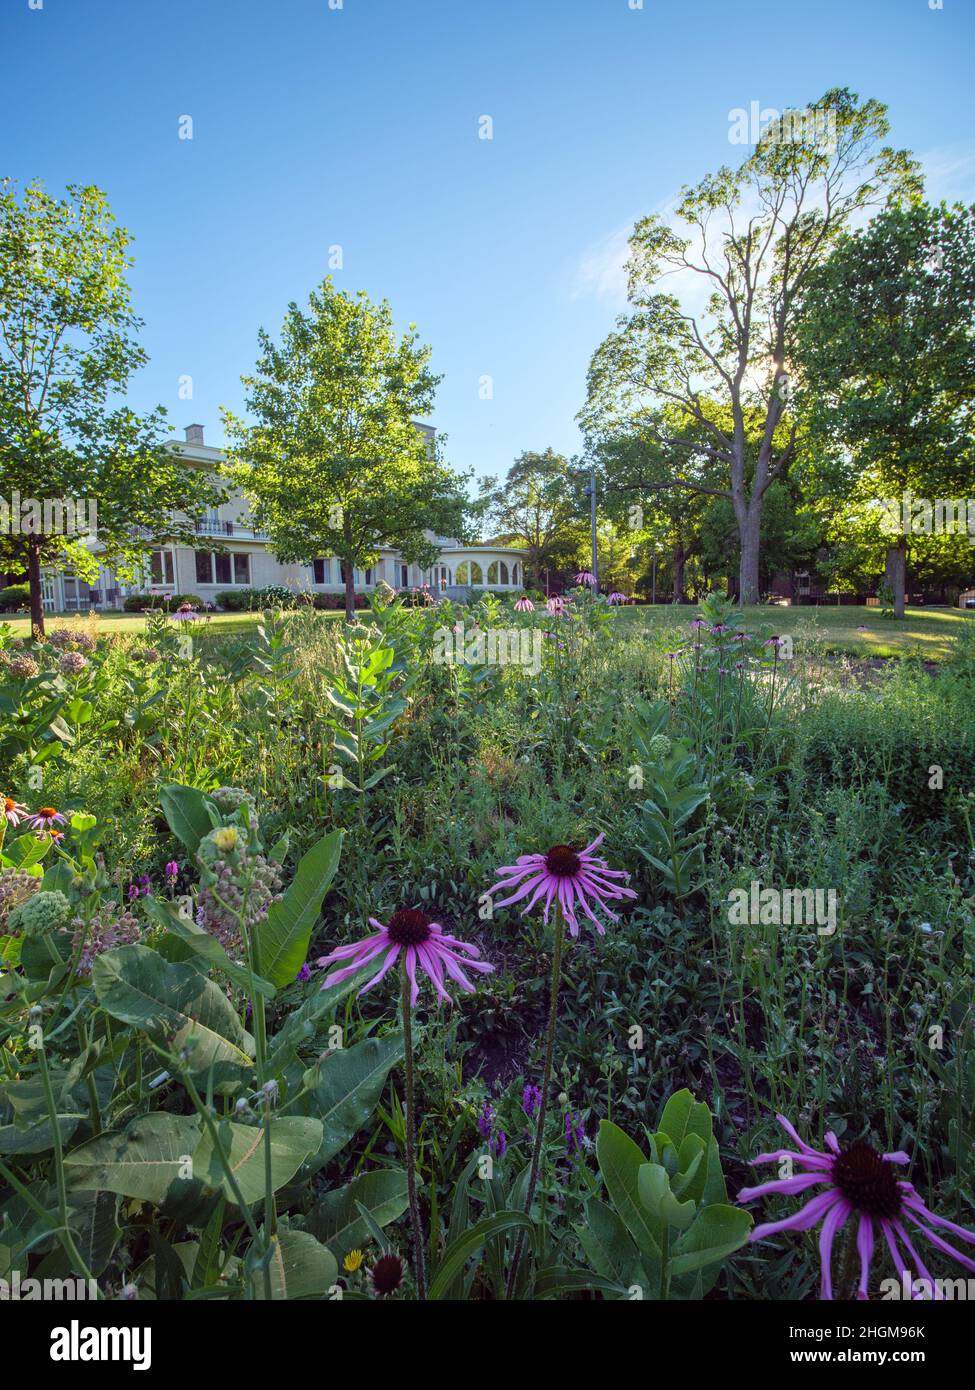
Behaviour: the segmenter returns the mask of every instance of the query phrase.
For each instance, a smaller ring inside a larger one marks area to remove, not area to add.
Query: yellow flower
[[[214,832],[214,843],[221,852],[225,852],[235,848],[238,842],[238,830],[234,827],[222,827]]]
[[[344,1256],[343,1267],[346,1272],[353,1273],[359,1269],[363,1261],[363,1252],[359,1249],[354,1249]]]

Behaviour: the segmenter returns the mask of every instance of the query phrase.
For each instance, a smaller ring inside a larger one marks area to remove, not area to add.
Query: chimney
[[[185,428],[185,442],[192,445],[204,446],[204,430],[202,425],[198,424],[191,424]]]

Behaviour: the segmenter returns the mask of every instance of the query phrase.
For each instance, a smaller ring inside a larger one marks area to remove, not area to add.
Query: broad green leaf
[[[600,1171],[612,1204],[644,1257],[650,1264],[651,1274],[659,1271],[661,1256],[661,1233],[659,1224],[647,1210],[640,1197],[639,1184],[640,1169],[646,1165],[646,1159],[637,1145],[614,1124],[604,1120],[600,1124],[596,1148]]]
[[[224,1120],[217,1124],[218,1139],[231,1168],[244,1201],[249,1204],[262,1200],[265,1195],[265,1163],[266,1129],[264,1125],[250,1126]],[[271,1126],[271,1191],[276,1191],[290,1180],[304,1161],[317,1150],[321,1142],[322,1128],[320,1121],[307,1117],[274,1116]],[[236,1196],[208,1132],[204,1130],[193,1156],[193,1175],[210,1186],[221,1189],[229,1202],[236,1202]]]
[[[335,1286],[338,1272],[335,1256],[306,1231],[286,1230],[272,1237],[270,1259],[271,1293],[272,1299],[281,1301],[308,1298],[320,1299]],[[264,1297],[263,1275],[256,1272],[251,1278],[254,1298]]]
[[[199,789],[170,783],[160,790],[160,803],[170,829],[192,854],[196,853],[200,842],[214,827],[214,821],[219,825],[220,817],[215,804]]]
[[[134,1120],[123,1130],[94,1138],[65,1156],[65,1165],[72,1191],[106,1191],[161,1206],[168,1195],[181,1195],[193,1187],[189,1162],[199,1141],[199,1120],[195,1117],[156,1112]]]
[[[403,1033],[397,1031],[378,1038],[369,1038],[350,1047],[330,1051],[316,1064],[317,1080],[309,1076],[314,1092],[307,1102],[309,1110],[321,1119],[324,1131],[320,1150],[314,1158],[320,1166],[340,1151],[367,1121],[377,1104],[390,1069],[404,1057]]]
[[[342,1188],[323,1194],[307,1219],[307,1228],[341,1260],[351,1249],[363,1246],[370,1237],[370,1228],[358,1209],[360,1205],[368,1212],[373,1222],[380,1228],[401,1216],[408,1207],[407,1178],[405,1171],[395,1169],[380,1169],[360,1175]]]
[[[694,1201],[679,1202],[673,1195],[666,1170],[658,1164],[643,1164],[638,1172],[638,1187],[640,1198],[646,1210],[651,1213],[657,1223],[685,1231],[694,1219],[696,1209]]]
[[[586,1220],[574,1227],[586,1256],[596,1273],[606,1279],[627,1287],[635,1281],[635,1271],[639,1263],[639,1252],[620,1218],[612,1208],[597,1198],[592,1198],[586,1205]]]
[[[195,1045],[189,1065],[197,1072],[208,1070],[212,1064],[229,1063],[244,1067],[252,1067],[253,1040],[244,1032],[236,1012],[220,988],[189,964],[168,964],[155,951],[140,945],[129,945],[111,950],[96,958],[92,968],[92,980],[99,1003],[109,1014],[145,1032],[150,1038],[176,1051],[191,1043]]]
[[[698,1135],[706,1146],[712,1135],[712,1123],[709,1108],[704,1102],[695,1102],[689,1090],[685,1088],[671,1095],[666,1103],[657,1129],[667,1134],[675,1146],[679,1151],[686,1136],[692,1133]]]
[[[165,930],[188,945],[194,956],[198,957],[202,968],[218,970],[248,995],[251,991],[252,977],[246,968],[231,959],[217,939],[190,919],[182,917],[175,903],[150,896],[144,900],[143,906]],[[276,993],[274,986],[259,976],[253,976],[253,989],[267,999],[273,998]]]
[[[691,1227],[675,1242],[669,1266],[671,1277],[676,1278],[722,1260],[745,1244],[753,1223],[751,1215],[740,1208],[727,1205],[714,1205],[702,1209]]]
[[[334,831],[325,836],[302,857],[294,879],[280,902],[272,903],[264,922],[257,930],[258,961],[262,976],[277,988],[294,981],[306,959],[310,937],[326,894],[338,867],[342,844],[343,831]]]

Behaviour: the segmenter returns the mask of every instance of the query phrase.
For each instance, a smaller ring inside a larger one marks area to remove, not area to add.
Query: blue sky
[[[667,204],[679,187],[742,155],[727,139],[732,108],[806,106],[831,86],[846,86],[889,103],[893,141],[923,159],[932,197],[975,199],[975,124],[970,101],[975,6],[968,0],[832,0],[784,6],[771,0],[631,0],[345,0],[334,10],[327,0],[44,0],[2,1],[0,51],[5,54],[0,172],[23,182],[40,176],[54,192],[70,181],[98,183],[135,239],[132,283],[150,363],[132,385],[135,407],[166,406],[174,433],[199,420],[209,443],[222,443],[219,406],[242,407],[239,374],[254,365],[258,325],[276,332],[289,299],[302,301],[328,271],[329,246],[343,247],[339,286],[389,300],[399,324],[415,323],[443,377],[433,422],[448,435],[447,456],[459,468],[501,474],[523,449],[580,449],[574,416],[583,402],[588,358],[623,306],[620,268],[633,219]],[[478,139],[478,120],[490,115],[495,138]],[[193,119],[193,140],[178,139],[180,116]],[[178,398],[183,376],[193,377],[193,400]],[[483,377],[493,381],[493,399],[480,398]]]

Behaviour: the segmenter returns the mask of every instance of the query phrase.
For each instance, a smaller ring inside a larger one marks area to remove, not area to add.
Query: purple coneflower
[[[525,612],[533,612],[535,607],[533,601],[528,597],[523,595],[514,602],[514,611]]]
[[[488,890],[489,895],[515,888],[513,893],[495,904],[498,908],[508,906],[532,894],[522,914],[526,914],[544,897],[543,920],[547,923],[552,903],[556,901],[568,924],[572,937],[580,933],[575,909],[580,906],[602,935],[606,931],[592,910],[590,900],[598,904],[612,921],[619,918],[607,905],[606,899],[619,900],[638,896],[634,891],[609,881],[615,879],[629,880],[630,874],[620,870],[611,870],[606,862],[592,853],[606,837],[602,833],[584,849],[578,850],[566,844],[557,844],[546,852],[519,856],[514,866],[504,866],[496,871],[505,877]]]
[[[608,597],[608,602],[613,605],[620,605],[625,604],[629,601],[628,596],[618,591],[612,591]]]
[[[383,978],[403,951],[406,974],[411,984],[411,1004],[416,1005],[420,993],[416,975],[418,965],[431,981],[441,1001],[453,1002],[443,985],[444,971],[466,992],[473,992],[474,986],[464,973],[464,968],[480,972],[491,972],[494,966],[475,959],[464,959],[460,952],[469,957],[480,956],[479,949],[446,934],[441,926],[419,910],[401,909],[393,914],[387,926],[372,917],[367,920],[377,931],[357,942],[339,947],[317,961],[318,966],[323,968],[339,960],[347,960],[349,964],[329,974],[323,983],[323,989],[340,983],[355,974],[367,963],[386,953],[381,969],[358,992],[364,993]]]
[[[691,631],[698,631],[708,626],[706,620],[702,619],[695,619],[690,624]]]
[[[4,796],[2,804],[4,818],[11,827],[16,828],[28,815],[26,806],[9,797]]]
[[[897,1178],[894,1166],[909,1163],[909,1156],[902,1151],[881,1154],[861,1140],[842,1148],[832,1130],[824,1136],[829,1152],[817,1151],[804,1142],[785,1116],[775,1118],[798,1147],[798,1151],[783,1149],[756,1156],[753,1163],[772,1162],[787,1158],[804,1169],[793,1176],[741,1190],[737,1200],[745,1204],[769,1193],[798,1193],[822,1183],[827,1186],[790,1217],[756,1227],[749,1236],[752,1242],[785,1230],[806,1231],[823,1219],[819,1243],[821,1260],[821,1298],[832,1299],[831,1255],[834,1238],[852,1213],[858,1218],[856,1241],[861,1263],[857,1297],[866,1300],[877,1227],[881,1230],[899,1275],[908,1281],[912,1278],[898,1241],[902,1243],[922,1278],[929,1281],[935,1299],[941,1296],[913,1244],[904,1222],[909,1219],[938,1250],[950,1255],[964,1267],[975,1272],[975,1262],[940,1237],[925,1221],[947,1230],[964,1241],[975,1244],[975,1234],[935,1214],[925,1206],[911,1183]]]
[[[630,878],[628,873],[610,870],[606,862],[593,854],[605,837],[601,834],[582,851],[565,844],[557,844],[544,853],[519,856],[515,865],[502,867],[497,872],[504,877],[487,891],[489,895],[513,889],[510,895],[496,903],[497,908],[507,906],[531,895],[522,913],[527,914],[540,900],[544,900],[543,919],[546,923],[553,900],[556,904],[548,1021],[538,1117],[524,1210],[530,1215],[539,1176],[548,1097],[552,1075],[563,940],[563,925],[567,920],[573,937],[580,932],[575,908],[580,905],[602,935],[604,928],[592,910],[590,898],[613,920],[618,920],[605,901],[637,897],[636,892],[611,881]],[[507,1281],[507,1296],[509,1300],[514,1296],[524,1245],[524,1235],[521,1231],[516,1241]]]
[[[784,645],[783,639],[779,635],[774,635],[764,641],[762,645],[765,647],[772,647],[777,649]]]
[[[406,1143],[406,1165],[410,1218],[413,1240],[415,1278],[420,1299],[426,1298],[426,1270],[423,1232],[416,1186],[416,1130],[412,1028],[412,1010],[418,999],[417,965],[429,977],[440,1000],[452,1002],[443,985],[444,971],[466,992],[473,992],[474,986],[464,972],[468,969],[480,972],[491,972],[491,964],[470,958],[480,955],[478,948],[449,935],[422,910],[400,909],[391,916],[388,926],[371,917],[369,923],[378,930],[358,942],[340,947],[318,961],[319,966],[324,967],[336,961],[350,962],[326,976],[322,988],[338,984],[384,953],[382,967],[358,992],[363,993],[381,980],[402,955],[401,1004],[404,1041]]]
[[[402,1283],[404,1275],[404,1265],[399,1256],[392,1252],[385,1252],[376,1262],[371,1272],[371,1277],[374,1290],[381,1297],[388,1297],[395,1293]]]
[[[595,576],[591,571],[580,571],[575,576],[575,583],[578,585],[585,585],[593,587],[598,583]]]
[[[53,830],[58,825],[66,825],[67,818],[54,807],[42,807],[33,815],[28,818],[28,824],[35,829],[39,838],[43,838],[44,834]]]
[[[546,603],[546,608],[549,614],[555,615],[559,615],[563,613],[565,609],[565,599],[560,596],[551,596]]]

